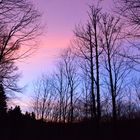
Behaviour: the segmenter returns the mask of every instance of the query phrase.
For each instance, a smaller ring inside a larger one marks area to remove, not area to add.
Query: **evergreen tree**
[[[7,107],[7,98],[5,93],[4,88],[2,84],[0,84],[0,117],[2,117],[6,115]]]

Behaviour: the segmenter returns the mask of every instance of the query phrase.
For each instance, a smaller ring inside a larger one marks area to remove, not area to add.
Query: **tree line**
[[[77,25],[74,30],[74,38],[70,46],[63,51],[56,66],[56,70],[50,75],[43,74],[34,84],[34,88],[33,109],[37,119],[40,119],[48,121],[63,122],[72,122],[84,120],[94,120],[98,121],[111,120],[115,121],[119,119],[131,119],[139,117],[139,87],[140,81],[138,77],[139,73],[139,27],[140,23],[139,16],[140,2],[136,0],[133,1],[118,0],[114,2],[116,6],[111,14],[103,11],[103,9],[98,2],[98,4],[89,6],[88,19],[86,23]]]
[[[46,121],[63,122],[75,122],[83,120],[96,120],[97,122],[107,120],[112,120],[116,121],[118,119],[127,118],[131,119],[139,117],[139,108],[140,96],[139,89],[140,81],[138,77],[139,71],[139,35],[140,19],[139,14],[140,4],[139,0],[114,0],[115,6],[114,11],[111,13],[104,12],[103,7],[101,7],[100,2],[96,5],[89,6],[88,19],[86,23],[77,25],[74,30],[74,38],[71,42],[70,46],[62,52],[55,69],[53,73],[49,75],[43,74],[34,84],[34,96],[32,106],[36,119],[41,119]],[[17,61],[27,57],[32,51],[31,43],[41,32],[41,16],[32,3],[27,0],[2,0],[0,3],[0,20],[1,18],[0,27],[0,116],[7,114],[7,101],[12,92],[21,92],[21,89],[17,83],[20,74],[18,74],[18,68],[16,64]]]

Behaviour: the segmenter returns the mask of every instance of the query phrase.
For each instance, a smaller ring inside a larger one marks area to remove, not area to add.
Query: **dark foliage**
[[[7,109],[7,101],[6,103],[7,98],[5,94],[5,92],[2,84],[0,84],[0,118],[1,118],[5,117]]]

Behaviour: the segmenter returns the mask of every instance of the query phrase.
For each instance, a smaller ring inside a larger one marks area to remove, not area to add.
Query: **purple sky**
[[[97,0],[32,0],[33,2],[39,10],[43,15],[42,20],[45,25],[46,23],[46,27],[42,30],[44,31],[43,35],[39,38],[38,45],[38,49],[35,54],[34,54],[25,60],[19,63],[19,70],[22,74],[21,80],[20,81],[20,85],[27,85],[27,87],[25,91],[24,90],[24,95],[17,95],[21,97],[21,101],[18,101],[18,103],[22,101],[22,108],[26,108],[26,104],[28,105],[29,100],[32,93],[32,82],[43,73],[51,72],[52,71],[58,56],[62,49],[68,46],[70,41],[72,38],[73,34],[73,30],[76,24],[85,22],[87,18],[88,5],[90,5],[97,2],[95,1]],[[103,0],[102,3],[103,7],[107,10],[111,8],[112,4],[112,0]]]

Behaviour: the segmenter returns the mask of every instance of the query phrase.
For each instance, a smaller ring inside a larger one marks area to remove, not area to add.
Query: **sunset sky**
[[[31,56],[25,60],[18,63],[19,69],[19,70],[22,74],[19,84],[23,86],[27,86],[24,92],[22,93],[25,95],[17,95],[22,98],[15,103],[19,103],[23,109],[28,107],[29,101],[31,98],[32,94],[32,82],[38,78],[42,73],[48,73],[52,72],[58,57],[61,51],[68,46],[73,36],[73,31],[76,24],[85,22],[87,18],[88,5],[90,5],[96,2],[96,0],[32,0],[35,5],[37,8],[42,14],[42,21],[46,26],[44,27],[42,36],[38,39],[37,51]],[[112,0],[102,0],[101,5],[103,5],[104,9],[110,10],[111,11],[112,4]]]

